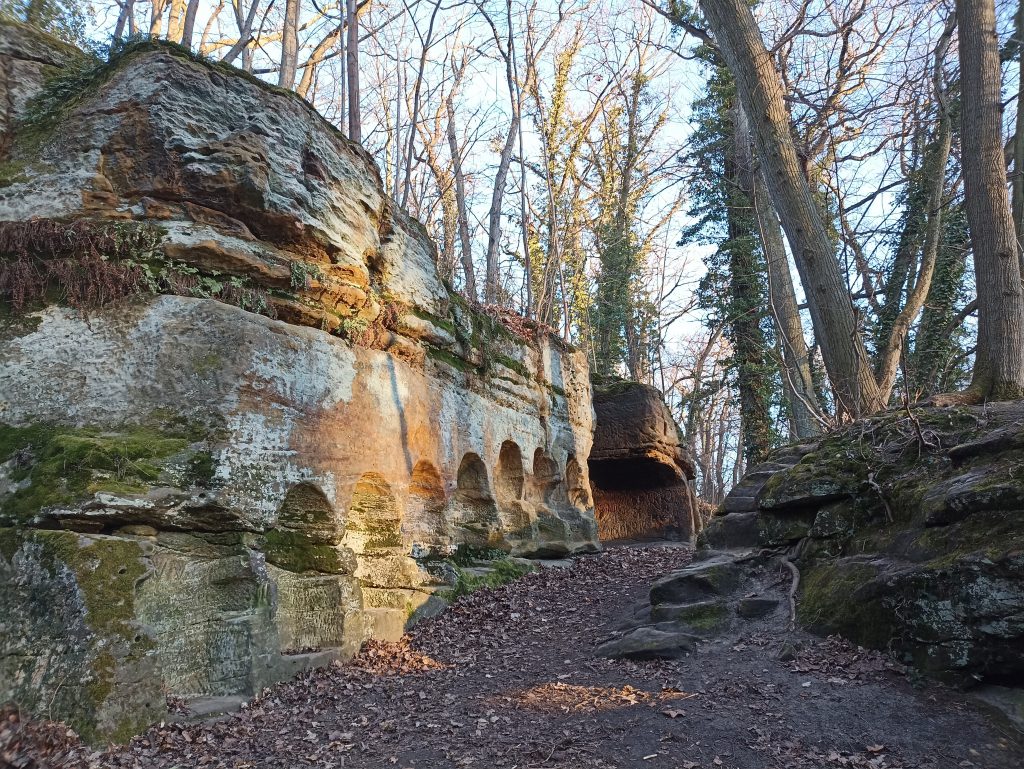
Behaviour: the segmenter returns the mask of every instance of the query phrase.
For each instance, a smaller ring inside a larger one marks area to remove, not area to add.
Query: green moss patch
[[[307,572],[316,572],[330,574],[342,573],[344,569],[342,558],[336,546],[312,541],[304,532],[284,529],[276,529],[266,533],[264,537],[264,552],[268,562],[284,570],[298,573]]]
[[[879,572],[876,567],[868,563],[845,561],[820,563],[803,571],[801,596],[798,605],[798,616],[802,624],[818,631],[841,634],[857,643],[874,648],[886,648],[894,636],[896,619],[884,604],[881,587],[876,581]]]
[[[528,565],[507,559],[501,559],[493,562],[486,574],[477,574],[469,573],[464,569],[457,567],[457,581],[452,589],[444,593],[443,598],[450,602],[483,588],[495,588],[519,579],[535,570],[533,566]]]
[[[115,431],[104,431],[97,428],[71,428],[50,424],[37,424],[25,427],[0,426],[0,463],[8,463],[8,475],[17,490],[5,497],[0,508],[0,517],[9,522],[26,522],[48,508],[82,501],[101,491],[116,493],[141,493],[161,479],[168,460],[186,450],[190,444],[190,437],[177,433],[166,433],[150,427],[133,427]],[[193,469],[205,472],[208,468],[200,461],[200,467]]]
[[[74,595],[79,596],[83,620],[91,635],[85,640],[89,649],[87,668],[73,671],[77,681],[68,685],[68,698],[62,707],[73,703],[71,710],[53,715],[69,722],[86,742],[95,743],[104,740],[125,741],[152,721],[158,713],[124,709],[123,671],[145,665],[145,659],[156,645],[135,619],[135,588],[148,571],[140,547],[135,541],[111,537],[86,536],[64,531],[0,529],[0,554],[9,561],[18,550],[37,563],[56,583],[61,584],[70,576],[74,581]]]

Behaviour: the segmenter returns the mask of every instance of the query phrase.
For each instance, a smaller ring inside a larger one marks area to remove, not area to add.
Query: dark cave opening
[[[606,459],[589,461],[589,469],[599,536],[602,541],[667,539],[680,540],[689,537],[689,495],[687,487],[677,468],[662,461],[647,457],[629,457],[620,459]]]

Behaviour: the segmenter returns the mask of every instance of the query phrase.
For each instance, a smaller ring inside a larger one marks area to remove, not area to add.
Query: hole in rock
[[[626,540],[681,539],[687,535],[688,527],[686,522],[689,508],[689,493],[685,482],[674,467],[663,462],[643,457],[589,461],[590,480],[599,535],[602,541]]]

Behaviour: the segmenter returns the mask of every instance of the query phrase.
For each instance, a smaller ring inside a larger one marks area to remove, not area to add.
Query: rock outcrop
[[[589,464],[599,534],[602,540],[674,539],[688,540],[699,531],[701,523],[689,484],[695,473],[692,459],[682,440],[680,432],[661,394],[655,388],[634,382],[610,380],[594,384],[595,434]]]
[[[29,119],[17,123],[0,171],[0,460],[0,697],[68,722],[90,740],[122,739],[165,714],[165,696],[200,698],[246,696],[305,667],[352,654],[366,636],[394,637],[414,616],[434,608],[450,571],[436,566],[456,549],[538,556],[594,550],[598,543],[587,475],[593,420],[586,356],[541,333],[522,336],[448,290],[438,278],[433,245],[422,228],[388,200],[373,162],[300,99],[231,69],[196,60],[174,46],[145,42],[127,47],[109,65],[77,60],[38,95]],[[21,30],[0,24],[0,52],[6,72],[18,72],[36,59],[19,47]],[[58,71],[62,62],[52,58],[37,64]]]
[[[788,552],[801,571],[797,618],[805,626],[820,633],[839,633],[864,646],[893,650],[921,669],[956,684],[1019,685],[1024,679],[1024,503],[1024,402],[955,409],[925,408],[873,417],[808,445],[783,449],[732,491],[721,513],[701,534],[702,543],[714,548],[770,548]]]

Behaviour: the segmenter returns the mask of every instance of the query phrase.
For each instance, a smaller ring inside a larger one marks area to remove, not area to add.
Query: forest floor
[[[157,725],[127,745],[93,753],[65,739],[65,731],[48,724],[26,724],[20,735],[25,765],[162,769],[213,766],[234,769],[352,769],[384,767],[402,769],[565,769],[629,767],[656,769],[731,769],[870,767],[874,769],[1021,769],[1024,749],[1010,731],[999,727],[952,690],[915,680],[887,656],[862,650],[837,640],[788,631],[786,620],[749,626],[744,634],[701,646],[695,654],[675,661],[642,662],[602,659],[594,651],[645,599],[653,578],[687,564],[691,553],[675,547],[624,547],[577,559],[571,568],[547,568],[501,588],[482,590],[460,600],[439,617],[418,624],[401,644],[369,643],[359,658],[269,689],[240,712],[217,721]],[[32,745],[50,756],[46,764],[31,764],[23,748]],[[777,650],[787,642],[799,648],[794,660],[778,661]]]

